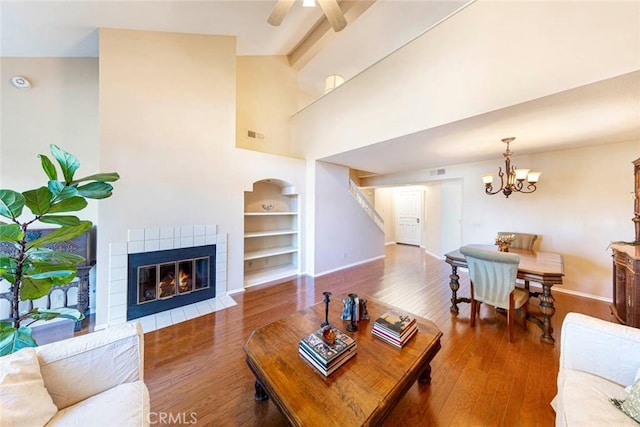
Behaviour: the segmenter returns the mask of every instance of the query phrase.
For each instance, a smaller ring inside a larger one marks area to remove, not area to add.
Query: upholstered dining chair
[[[507,311],[507,322],[509,341],[513,342],[514,316],[515,310],[522,309],[525,327],[526,325],[527,304],[529,297],[529,292],[520,288],[516,288],[516,276],[520,260],[520,256],[514,253],[500,252],[468,246],[463,246],[459,251],[465,256],[471,281],[470,291],[471,295],[471,326],[474,327],[476,318],[479,314],[480,304],[484,303]]]
[[[515,239],[510,246],[510,247],[518,249],[524,249],[533,250],[534,243],[537,239],[538,235],[536,234],[519,233],[513,232],[498,232],[498,235],[514,235]]]
[[[517,249],[522,249],[533,250],[534,244],[538,237],[538,234],[517,233],[513,232],[498,232],[498,235],[514,235],[515,239],[510,246],[511,247]],[[530,284],[528,280],[524,280],[522,283],[527,291],[530,291]],[[534,293],[534,297],[538,295],[537,293]]]

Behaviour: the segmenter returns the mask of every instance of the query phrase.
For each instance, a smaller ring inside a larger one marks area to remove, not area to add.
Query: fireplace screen
[[[133,319],[183,306],[215,297],[215,245],[202,246],[151,252],[129,254],[127,321]]]
[[[210,270],[208,257],[176,261],[175,262],[152,265],[139,266],[137,275],[138,299],[139,304],[156,300],[171,298],[179,294],[184,294],[188,293],[209,287],[209,280]]]

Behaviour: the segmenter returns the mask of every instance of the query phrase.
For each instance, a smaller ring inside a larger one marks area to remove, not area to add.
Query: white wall
[[[348,168],[327,163],[316,162],[315,211],[315,266],[314,275],[319,275],[342,268],[346,265],[353,265],[384,256],[384,234],[361,207],[349,191],[349,172]]]
[[[393,204],[394,196],[394,188],[375,188],[375,209],[380,214],[384,221],[385,244],[395,242],[395,225],[394,202]]]
[[[293,140],[299,152],[314,160],[464,119],[637,70],[640,59],[640,2],[604,1],[597,2],[477,1],[426,33],[298,113],[293,119]]]
[[[494,161],[460,165],[447,166],[445,179],[462,179],[462,243],[493,243],[497,231],[511,231],[539,234],[539,250],[560,253],[564,256],[565,276],[562,289],[609,300],[612,295],[612,264],[609,243],[618,240],[633,241],[634,231],[631,219],[633,215],[633,166],[631,162],[640,156],[640,140],[552,152],[514,158],[516,164],[543,171],[537,192],[530,194],[513,194],[507,199],[501,194],[486,196],[480,176],[489,172],[496,173],[503,160],[498,158]],[[365,185],[395,185],[423,183],[433,180],[427,170],[384,176],[368,179]],[[436,196],[427,199],[432,203],[436,201]]]
[[[427,182],[423,185],[412,187],[424,191],[424,202],[421,245],[430,254],[441,257],[446,253],[459,247],[462,241],[461,235],[462,229],[462,181],[457,179],[443,181]],[[411,188],[404,185],[400,187],[375,187],[376,201],[375,209],[382,215],[385,222],[385,243],[395,242],[395,200],[394,193]],[[422,184],[421,178],[415,181],[408,180],[406,184]],[[374,181],[381,182],[386,178],[382,177]],[[375,180],[367,179],[367,184]]]

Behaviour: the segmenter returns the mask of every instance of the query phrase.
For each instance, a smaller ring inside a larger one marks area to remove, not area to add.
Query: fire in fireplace
[[[127,321],[133,319],[215,297],[215,245],[203,246],[135,254],[129,254],[128,297]]]

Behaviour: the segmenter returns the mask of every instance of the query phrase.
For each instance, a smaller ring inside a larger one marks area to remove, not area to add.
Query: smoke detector
[[[11,78],[11,82],[14,87],[21,89],[27,89],[31,88],[31,82],[25,77],[19,76],[15,76]]]

